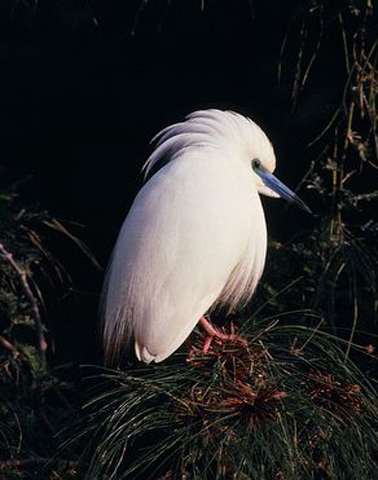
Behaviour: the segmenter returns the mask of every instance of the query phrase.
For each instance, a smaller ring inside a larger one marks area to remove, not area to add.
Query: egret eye
[[[261,162],[258,158],[254,158],[256,159],[253,159],[251,163],[253,170],[259,169],[261,166]]]

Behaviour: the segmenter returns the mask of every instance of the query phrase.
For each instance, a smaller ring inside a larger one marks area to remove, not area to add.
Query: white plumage
[[[183,122],[167,127],[155,137],[156,148],[144,165],[146,176],[161,160],[166,163],[147,182],[136,197],[119,234],[108,270],[103,290],[104,342],[106,356],[114,361],[132,338],[137,357],[144,362],[160,362],[173,353],[186,339],[202,316],[214,305],[228,305],[231,310],[244,304],[251,297],[262,274],[266,255],[267,237],[265,221],[259,193],[276,196],[266,179],[275,168],[275,156],[270,142],[262,130],[251,120],[233,112],[212,109],[194,112]],[[250,164],[258,158],[260,163]]]

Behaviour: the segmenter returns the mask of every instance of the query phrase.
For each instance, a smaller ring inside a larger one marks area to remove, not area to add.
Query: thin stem
[[[56,458],[30,457],[31,458],[17,459],[5,461],[0,463],[0,471],[7,471],[16,469],[20,470],[24,470],[28,469],[33,468],[39,465],[42,466],[42,465],[50,464],[52,469],[52,467],[57,467],[71,469],[75,468],[77,466],[77,462],[72,460]]]
[[[0,335],[0,346],[7,350],[15,356],[13,357],[23,358],[22,354],[19,351],[15,346],[13,343],[12,343],[2,335]]]
[[[47,343],[43,331],[43,324],[41,318],[38,302],[31,288],[27,272],[21,268],[14,258],[12,253],[7,250],[1,242],[0,244],[0,253],[5,260],[12,268],[16,273],[20,279],[21,285],[29,301],[31,306],[36,327],[37,339],[37,349],[42,366],[45,367]]]

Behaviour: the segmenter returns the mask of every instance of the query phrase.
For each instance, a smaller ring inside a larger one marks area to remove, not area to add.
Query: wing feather
[[[104,308],[105,319],[104,332],[105,347],[107,354],[116,356],[127,341],[133,336],[138,357],[144,361],[161,361],[177,349],[190,333],[198,321],[218,298],[235,303],[241,299],[234,292],[253,288],[261,274],[262,266],[257,272],[255,258],[262,257],[250,247],[253,234],[261,235],[255,227],[262,220],[265,226],[262,210],[251,209],[252,202],[250,184],[244,173],[240,176],[229,161],[217,151],[202,153],[199,149],[194,152],[185,152],[173,162],[169,163],[151,178],[139,193],[124,223],[118,238],[106,282]],[[263,258],[266,247],[262,244]]]

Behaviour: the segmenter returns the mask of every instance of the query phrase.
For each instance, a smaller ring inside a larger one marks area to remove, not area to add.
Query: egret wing
[[[226,161],[222,162],[219,158],[202,158],[198,153],[191,158],[179,158],[164,167],[150,179],[138,195],[123,225],[116,244],[108,276],[105,298],[105,324],[104,333],[106,350],[117,353],[125,342],[133,336],[138,357],[147,362],[152,360],[161,361],[177,349],[190,333],[203,314],[221,297],[227,298],[227,283],[233,288],[240,283],[240,275],[250,278],[256,256],[255,247],[251,239],[257,230],[253,224],[261,219],[251,207],[251,191],[246,180],[236,176],[235,171]]]

